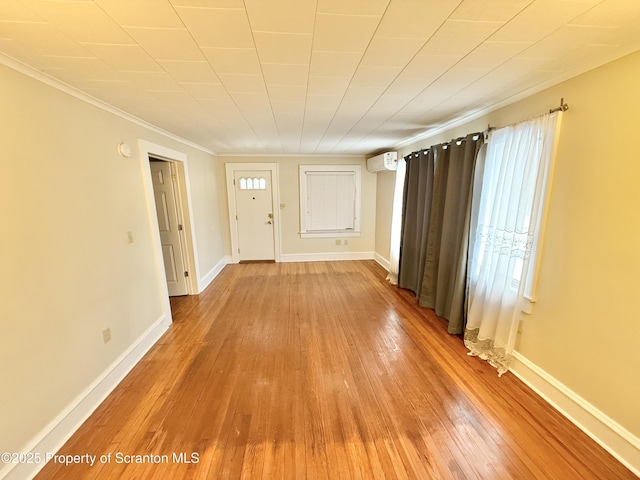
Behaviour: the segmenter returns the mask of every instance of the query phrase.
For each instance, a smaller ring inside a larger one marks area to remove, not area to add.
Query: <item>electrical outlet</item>
[[[345,239],[343,243],[343,245],[348,245],[349,243],[348,239]]]
[[[110,328],[107,328],[102,331],[103,343],[108,343],[111,339],[111,335]]]
[[[335,241],[335,245],[341,245],[341,241],[340,239],[336,239]]]

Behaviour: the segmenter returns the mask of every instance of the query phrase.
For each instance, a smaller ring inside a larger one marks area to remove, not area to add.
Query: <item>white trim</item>
[[[281,262],[285,262],[289,263],[296,262],[334,261],[355,260],[370,260],[374,259],[374,252],[329,252],[325,253],[315,253],[293,254],[285,254],[281,255]]]
[[[5,54],[0,53],[0,63],[16,71],[87,103],[149,130],[158,133],[171,139],[209,154],[215,155],[216,153],[209,149],[179,136],[169,132],[146,121],[134,116],[88,94],[62,82],[28,65]]]
[[[201,278],[198,281],[198,293],[203,292],[206,288],[215,278],[223,269],[227,264],[231,263],[231,256],[224,256],[214,267]]]
[[[230,263],[239,263],[240,260],[238,251],[239,245],[237,226],[237,221],[234,221],[236,216],[236,208],[235,189],[233,181],[235,171],[267,170],[271,172],[271,186],[273,210],[274,242],[274,258],[275,262],[281,262],[281,239],[279,185],[279,178],[278,163],[225,163],[228,210],[228,218],[230,230],[232,255],[232,259]]]
[[[200,276],[199,272],[197,247],[195,233],[192,221],[193,215],[187,157],[185,153],[138,138],[140,164],[143,174],[144,189],[147,197],[147,208],[151,224],[157,269],[161,278],[161,290],[166,301],[166,310],[170,311],[168,290],[164,279],[166,278],[156,211],[149,161],[151,156],[176,163],[179,189],[176,196],[183,223],[183,240],[182,245],[186,259],[185,265],[190,275],[187,282],[189,295],[198,293],[198,280]]]
[[[390,268],[390,261],[378,253],[374,251],[374,260],[388,272]]]
[[[514,350],[510,371],[537,393],[545,400],[634,473],[635,475],[640,476],[640,439],[605,414],[569,388],[536,365],[518,352]]]
[[[163,315],[152,325],[89,386],[80,394],[57,416],[45,427],[20,451],[24,453],[38,453],[43,459],[45,454],[57,452],[136,365],[168,329],[171,323],[170,317]],[[5,464],[0,469],[0,478],[7,480],[14,480],[32,478],[44,467],[45,462],[37,464]]]

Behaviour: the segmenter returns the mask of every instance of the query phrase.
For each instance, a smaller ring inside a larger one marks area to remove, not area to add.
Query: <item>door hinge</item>
[[[185,271],[184,273],[184,277],[188,277],[189,275],[188,271]]]
[[[235,215],[236,220],[238,220],[238,216],[236,213],[236,217]]]
[[[233,184],[235,187],[236,183],[236,181],[234,178],[233,180]]]
[[[183,230],[183,227],[180,223],[178,226],[178,230],[181,231]]]
[[[238,253],[240,253],[240,248],[238,248]]]

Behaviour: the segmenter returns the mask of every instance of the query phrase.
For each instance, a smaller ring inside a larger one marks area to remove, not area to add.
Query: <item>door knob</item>
[[[268,221],[267,224],[272,224],[272,222],[270,221]]]
[[[272,219],[273,218],[273,214],[271,213],[269,213],[268,216],[268,218]]]

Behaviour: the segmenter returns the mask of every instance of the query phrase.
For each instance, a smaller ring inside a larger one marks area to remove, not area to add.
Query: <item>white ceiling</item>
[[[0,52],[91,96],[217,153],[366,154],[395,146],[423,132],[554,84],[640,48],[640,0],[227,0],[0,0]]]

